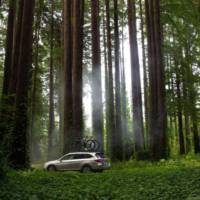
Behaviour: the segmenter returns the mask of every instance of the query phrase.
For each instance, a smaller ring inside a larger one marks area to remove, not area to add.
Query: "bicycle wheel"
[[[97,151],[99,147],[99,145],[98,141],[97,141],[93,139],[90,139],[86,141],[86,146],[87,150],[92,151]]]
[[[96,149],[96,142],[95,144],[94,140],[89,140],[91,139],[87,140],[85,144],[86,150],[91,151],[95,151]]]

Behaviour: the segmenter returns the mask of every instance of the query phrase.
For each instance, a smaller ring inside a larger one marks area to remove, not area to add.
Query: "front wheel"
[[[56,167],[53,165],[49,165],[51,166],[48,166],[47,170],[50,171],[56,171]]]

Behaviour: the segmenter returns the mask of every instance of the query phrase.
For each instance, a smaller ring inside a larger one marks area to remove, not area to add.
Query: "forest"
[[[134,199],[138,200],[165,199],[200,199],[200,130],[200,0],[41,0],[0,0],[0,199]],[[88,174],[77,174],[73,172],[66,172],[62,174],[42,171],[43,164],[47,161],[56,159],[68,153],[85,151],[82,141],[88,138],[98,144],[95,151],[104,153],[112,163],[111,169],[102,173]],[[54,187],[59,189],[56,193],[52,191]],[[171,187],[169,183],[174,183],[175,187]],[[53,185],[52,180],[59,183]],[[42,192],[37,191],[42,186]],[[72,184],[65,185],[66,181]],[[150,184],[154,186],[152,190]]]

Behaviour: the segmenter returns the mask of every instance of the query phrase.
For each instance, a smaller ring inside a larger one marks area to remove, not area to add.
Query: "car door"
[[[57,169],[60,170],[72,170],[71,166],[73,161],[74,155],[75,154],[69,154],[65,156],[64,156],[60,159],[60,163],[57,165]]]
[[[80,170],[81,168],[81,164],[84,158],[84,155],[82,154],[74,154],[73,160],[70,164],[70,168],[73,170]]]

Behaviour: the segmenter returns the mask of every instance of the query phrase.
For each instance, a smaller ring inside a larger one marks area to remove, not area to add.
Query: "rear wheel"
[[[86,166],[83,166],[81,172],[84,173],[88,173],[92,172],[92,168],[88,165],[84,165]]]
[[[49,165],[51,166],[48,166],[47,170],[50,171],[56,171],[56,167],[53,165]]]

